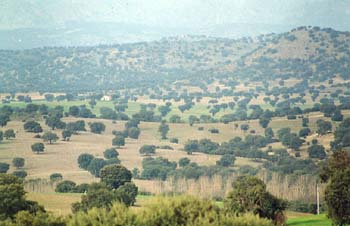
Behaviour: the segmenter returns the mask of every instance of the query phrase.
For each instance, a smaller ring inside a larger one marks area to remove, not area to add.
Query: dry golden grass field
[[[106,124],[106,131],[100,135],[89,132],[83,132],[78,135],[73,135],[69,142],[59,140],[57,143],[45,145],[45,152],[41,154],[36,154],[32,152],[30,147],[33,143],[42,141],[41,139],[33,138],[35,134],[25,132],[23,128],[23,122],[17,121],[11,121],[2,131],[12,127],[16,132],[16,138],[12,140],[4,140],[0,146],[0,161],[10,163],[14,157],[23,157],[26,161],[24,169],[28,172],[28,178],[48,178],[50,174],[57,172],[62,173],[65,179],[75,180],[78,183],[95,181],[96,179],[86,171],[82,170],[78,167],[77,160],[78,156],[83,153],[90,153],[97,157],[103,157],[103,151],[107,148],[111,147],[111,142],[113,138],[112,130],[123,130],[124,126],[124,122],[117,121],[114,125],[111,120],[95,119],[83,119],[87,122],[99,121]],[[196,124],[192,127],[187,124],[169,124],[170,128],[168,138],[179,138],[179,144],[173,144],[166,140],[161,140],[158,130],[159,123],[147,122],[140,123],[141,134],[139,139],[127,139],[124,147],[118,148],[119,157],[123,164],[130,169],[137,168],[142,169],[142,157],[138,151],[143,144],[168,145],[172,146],[175,150],[165,150],[157,149],[155,156],[161,156],[167,158],[172,161],[177,161],[183,157],[187,157],[201,165],[212,165],[218,160],[219,156],[196,153],[188,156],[186,152],[182,151],[183,145],[188,139],[198,139],[207,138],[220,143],[229,140],[236,136],[243,137],[249,133],[243,133],[239,128],[234,130],[234,123],[224,124],[220,123],[212,124]],[[294,132],[298,132],[301,127],[301,119],[291,120],[286,120],[286,118],[274,118],[269,125],[276,131],[281,128],[286,127],[290,127]],[[320,137],[313,133],[306,139],[309,141],[316,137],[322,145],[329,149],[329,142],[334,138],[331,134]],[[239,124],[248,123],[251,129],[255,130],[257,134],[263,134],[264,130],[259,125],[257,120],[237,122]],[[315,131],[315,122],[324,116],[318,113],[313,113],[309,115],[310,121],[310,127],[313,132]],[[238,158],[236,165],[252,164],[251,160],[242,158]],[[221,132],[218,134],[212,134],[207,130],[211,128],[217,128]],[[77,118],[64,118],[66,122],[78,120]],[[41,123],[45,131],[49,130],[42,120]],[[54,132],[61,136],[61,130],[55,130]],[[273,147],[281,147],[281,144],[275,143]],[[203,131],[198,130],[199,126],[205,127]],[[305,144],[301,149],[305,151],[307,147]],[[15,169],[12,166],[11,171]]]
[[[43,141],[33,136],[36,134],[25,132],[23,128],[23,122],[17,121],[11,121],[3,130],[11,128],[16,131],[16,139],[6,140],[0,145],[0,161],[10,163],[14,157],[23,157],[26,161],[24,169],[28,172],[28,179],[33,178],[48,178],[50,174],[57,172],[62,173],[65,179],[75,180],[77,183],[90,182],[96,180],[93,176],[78,167],[77,160],[78,156],[83,153],[90,153],[97,157],[103,158],[103,151],[112,146],[112,130],[122,130],[124,127],[124,122],[118,122],[114,125],[111,120],[95,119],[85,119],[86,123],[96,121],[103,122],[106,126],[106,131],[101,135],[88,132],[82,132],[77,135],[73,135],[70,141],[61,141],[51,144],[45,144],[45,149],[44,153],[38,154],[32,152],[30,146],[34,143]],[[157,149],[155,156],[161,156],[167,158],[172,161],[177,161],[183,157],[187,157],[201,165],[213,165],[219,158],[219,156],[196,153],[188,156],[186,152],[182,151],[183,145],[188,139],[194,139],[209,138],[218,142],[226,141],[236,136],[243,136],[244,134],[240,129],[234,130],[232,124],[207,124],[201,125],[208,129],[214,127],[220,130],[220,134],[212,134],[207,131],[200,131],[197,129],[198,125],[191,127],[187,124],[171,124],[168,138],[176,137],[180,140],[180,144],[173,144],[166,140],[160,140],[160,134],[157,132],[159,123],[149,123],[143,122],[140,124],[141,134],[139,139],[127,139],[124,147],[118,147],[119,157],[123,164],[130,169],[137,168],[142,168],[142,161],[143,157],[138,152],[140,147],[145,144],[164,145],[171,145],[175,150],[167,150]],[[238,158],[237,165],[247,164],[251,163],[250,159]],[[79,120],[75,118],[65,118],[65,122]],[[57,135],[61,137],[61,130],[53,130]],[[44,131],[50,129],[41,121]],[[11,172],[16,168],[11,167]]]

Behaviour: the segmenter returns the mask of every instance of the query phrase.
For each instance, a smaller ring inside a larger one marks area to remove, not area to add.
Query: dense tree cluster
[[[88,171],[93,175],[97,177],[100,177],[100,172],[103,167],[109,165],[115,164],[119,164],[120,160],[118,159],[118,155],[115,149],[114,148],[110,148],[105,151],[104,154],[106,158],[106,159],[99,158],[95,158],[93,155],[86,153],[80,154],[77,160],[77,161],[80,168]]]
[[[325,199],[328,209],[328,215],[332,220],[334,224],[341,225],[345,225],[350,224],[350,210],[348,207],[350,204],[350,155],[349,151],[343,150],[339,150],[332,155],[327,163],[323,168],[320,174],[321,180],[328,183],[325,192]]]

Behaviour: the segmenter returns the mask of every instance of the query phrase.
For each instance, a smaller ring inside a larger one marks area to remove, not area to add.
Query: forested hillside
[[[157,83],[172,82],[183,79],[213,78],[217,77],[234,79],[239,78],[261,80],[268,78],[312,78],[323,81],[338,75],[344,79],[349,78],[350,40],[350,33],[315,27],[300,27],[286,33],[265,35],[254,38],[245,38],[237,40],[230,39],[186,36],[171,38],[165,38],[160,41],[106,46],[86,47],[72,47],[42,48],[15,51],[5,50],[0,51],[0,90],[4,92],[12,91],[76,91],[111,90],[143,86],[153,86]]]

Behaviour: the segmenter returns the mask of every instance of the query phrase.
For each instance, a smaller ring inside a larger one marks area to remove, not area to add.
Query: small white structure
[[[108,95],[104,95],[101,99],[101,101],[111,101],[112,100],[112,96]]]

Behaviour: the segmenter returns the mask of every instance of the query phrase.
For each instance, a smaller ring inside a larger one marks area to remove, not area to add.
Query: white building
[[[112,100],[112,96],[108,95],[104,95],[101,99],[101,101],[111,101]]]

